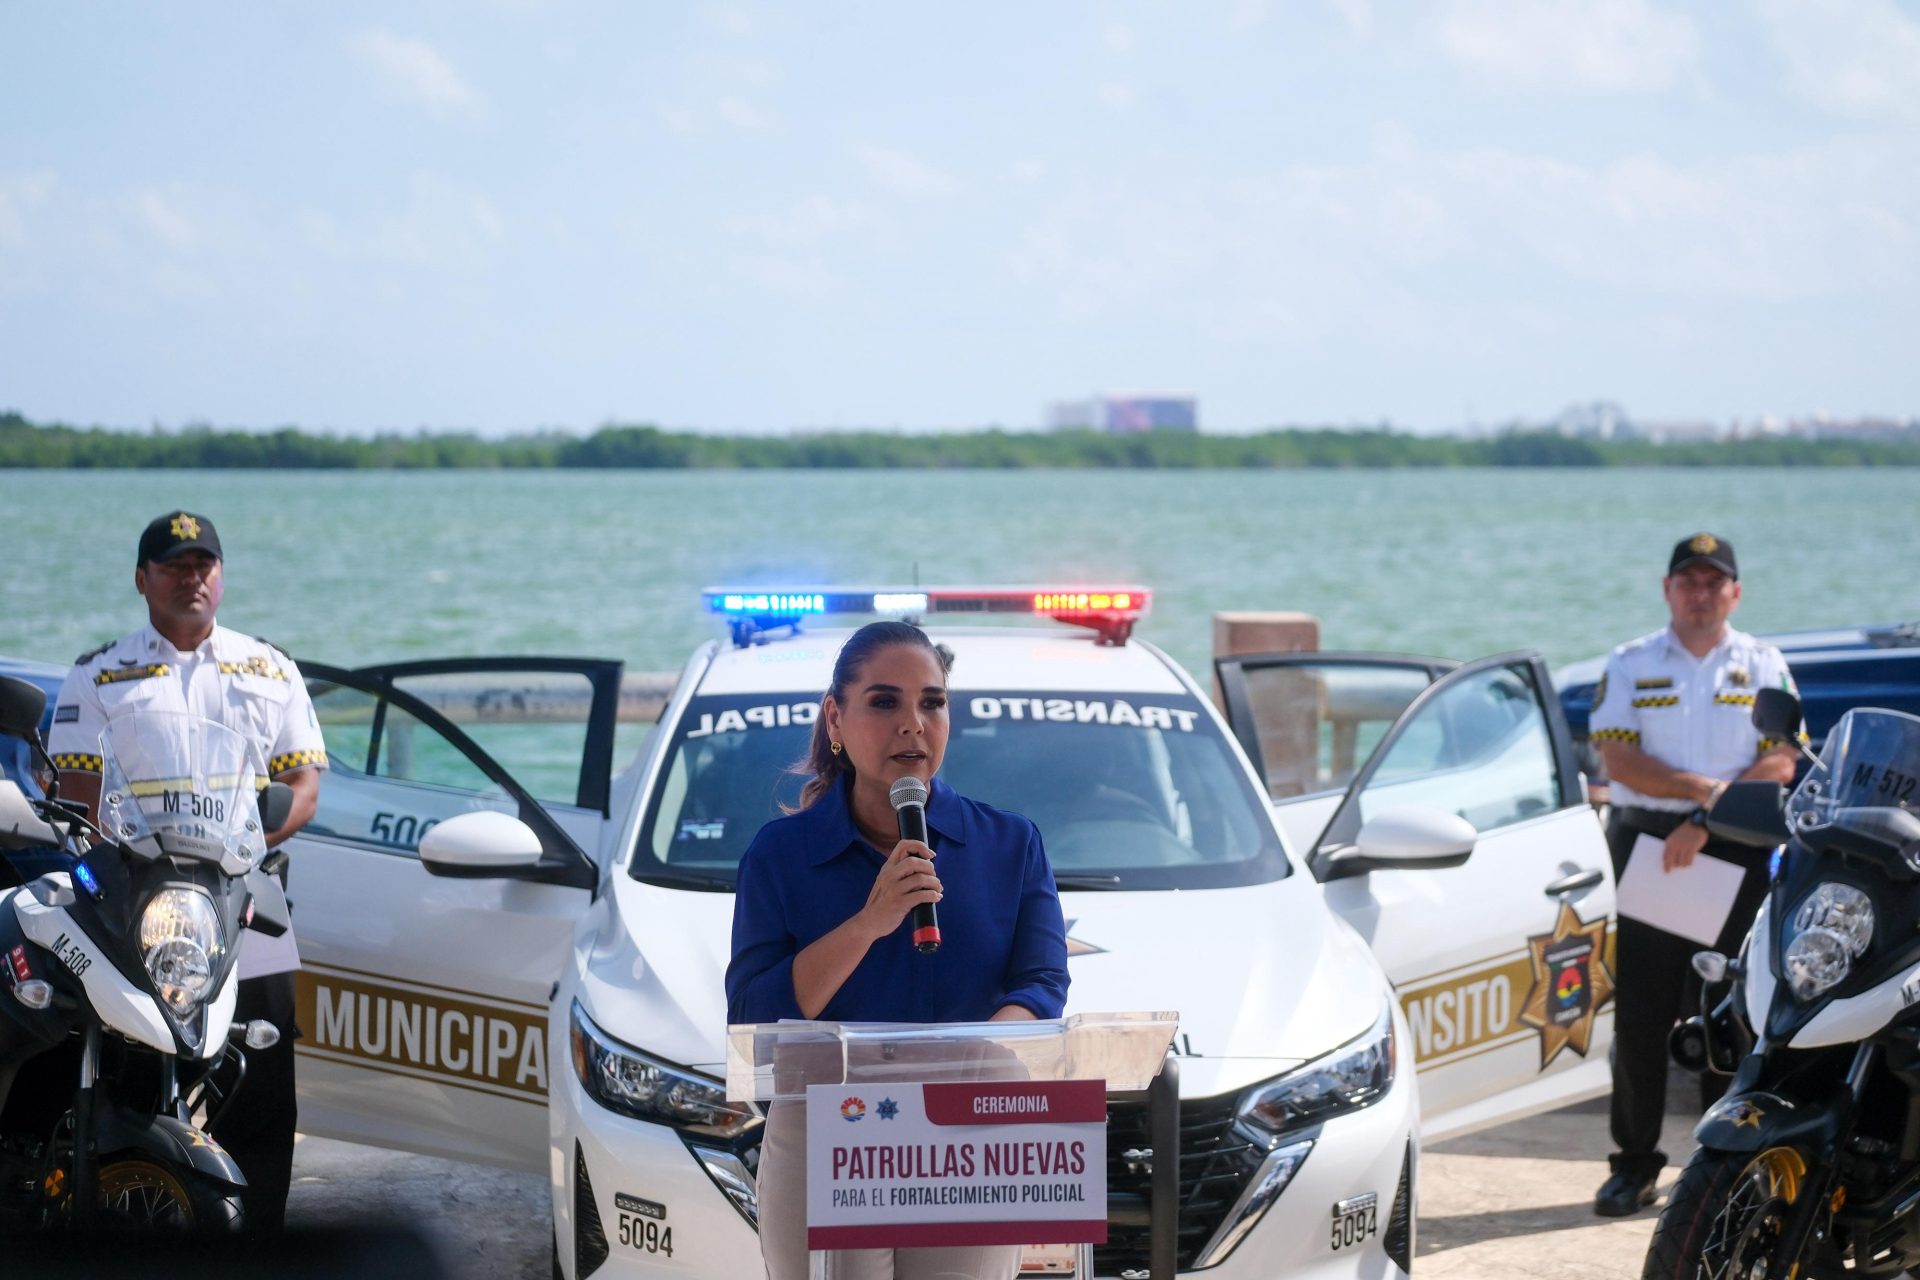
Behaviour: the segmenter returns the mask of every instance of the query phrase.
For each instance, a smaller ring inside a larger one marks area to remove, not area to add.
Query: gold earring
[[[838,741],[830,741],[830,753],[836,757],[841,755],[843,751],[843,745]]]

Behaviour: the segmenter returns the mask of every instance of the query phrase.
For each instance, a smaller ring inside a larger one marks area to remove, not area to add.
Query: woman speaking
[[[799,810],[763,826],[740,861],[726,989],[730,1024],[796,1019],[928,1023],[1060,1017],[1068,985],[1064,927],[1050,866],[1032,822],[958,795],[936,777],[949,737],[947,674],[951,659],[911,623],[874,622],[853,633],[839,652],[813,733]],[[758,1173],[760,1238],[770,1280],[804,1280],[806,1274],[804,1108],[796,1103],[776,1103],[770,1110]],[[1019,1260],[1017,1246],[849,1251],[835,1275],[877,1280],[996,1280],[1012,1276]],[[901,839],[888,788],[905,776],[927,783],[929,843]],[[940,950],[930,955],[915,950],[909,917],[916,905],[939,903]]]

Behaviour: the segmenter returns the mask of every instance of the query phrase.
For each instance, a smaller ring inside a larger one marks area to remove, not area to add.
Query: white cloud
[[[389,90],[414,102],[440,118],[475,118],[481,113],[481,101],[450,63],[425,41],[398,35],[377,27],[361,34],[353,43],[353,51]]]
[[[53,174],[43,173],[0,175],[0,244],[25,244],[28,238],[27,223],[30,214],[46,204],[56,185]]]
[[[1886,0],[1770,0],[1761,7],[1762,18],[1787,65],[1790,84],[1801,97],[1825,110],[1854,119],[1920,121],[1920,26]]]
[[[1363,38],[1372,35],[1374,20],[1371,0],[1329,0],[1335,12],[1352,33]]]
[[[891,193],[917,198],[949,195],[958,190],[961,184],[953,175],[908,152],[869,144],[856,144],[853,149],[854,155],[874,182]]]
[[[1440,12],[1436,37],[1443,53],[1461,68],[1498,89],[1626,92],[1668,89],[1693,71],[1698,57],[1698,35],[1690,18],[1658,10],[1648,0],[1448,0]]]
[[[765,132],[769,127],[769,119],[751,103],[742,98],[730,96],[719,101],[716,109],[719,117],[726,124],[739,131],[755,133]]]
[[[133,209],[136,217],[149,233],[162,247],[176,251],[192,249],[196,238],[194,222],[173,198],[156,190],[148,189],[140,192],[133,199]]]

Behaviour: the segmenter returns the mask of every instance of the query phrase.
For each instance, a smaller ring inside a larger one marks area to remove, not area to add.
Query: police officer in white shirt
[[[1727,625],[1742,595],[1733,545],[1704,531],[1676,544],[1663,585],[1671,625],[1612,650],[1594,700],[1589,733],[1612,782],[1608,838],[1616,875],[1623,874],[1633,846],[1644,834],[1660,839],[1663,873],[1687,866],[1703,853],[1740,864],[1747,872],[1716,947],[1726,953],[1736,950],[1768,889],[1765,853],[1712,839],[1704,826],[1705,812],[1730,780],[1791,781],[1797,757],[1792,745],[1762,738],[1750,722],[1756,688],[1795,686],[1778,649]],[[1699,987],[1690,962],[1700,944],[1623,915],[1618,921],[1613,1072],[1611,1174],[1596,1195],[1596,1213],[1623,1217],[1652,1202],[1656,1178],[1667,1157],[1659,1148],[1668,1065],[1668,1037],[1674,1021],[1697,1004]],[[1702,1076],[1703,1106],[1725,1088],[1721,1077]]]
[[[49,745],[65,798],[96,806],[101,784],[100,735],[108,720],[141,711],[190,713],[227,725],[256,743],[269,777],[292,787],[294,800],[288,822],[265,837],[272,850],[312,819],[327,757],[302,676],[291,658],[268,642],[220,627],[214,619],[224,591],[221,541],[209,519],[177,510],[152,520],[140,537],[134,585],[148,603],[149,625],[77,659],[59,691]],[[248,1052],[244,1086],[215,1131],[248,1178],[243,1200],[248,1225],[274,1231],[284,1220],[295,1130],[293,972],[298,963],[291,932],[280,940],[247,933],[240,955],[236,1022],[265,1018],[282,1032],[277,1046]]]

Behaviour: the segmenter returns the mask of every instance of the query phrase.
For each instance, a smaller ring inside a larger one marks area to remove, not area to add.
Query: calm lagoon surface
[[[1327,649],[1383,649],[1466,658],[1517,648],[1539,649],[1554,665],[1595,654],[1666,621],[1658,585],[1675,539],[1708,528],[1736,544],[1747,594],[1735,623],[1752,632],[1920,619],[1920,473],[1896,469],[1685,469],[1333,471],[434,471],[430,472],[0,471],[11,553],[0,566],[0,654],[64,662],[145,620],[132,584],[134,546],[148,518],[180,506],[212,517],[228,553],[223,624],[271,639],[298,657],[351,665],[413,657],[508,653],[616,657],[638,670],[676,670],[696,644],[723,631],[700,607],[699,589],[712,584],[927,583],[1142,584],[1154,589],[1153,611],[1136,630],[1199,674],[1206,670],[1214,610],[1287,609],[1318,615]]]

